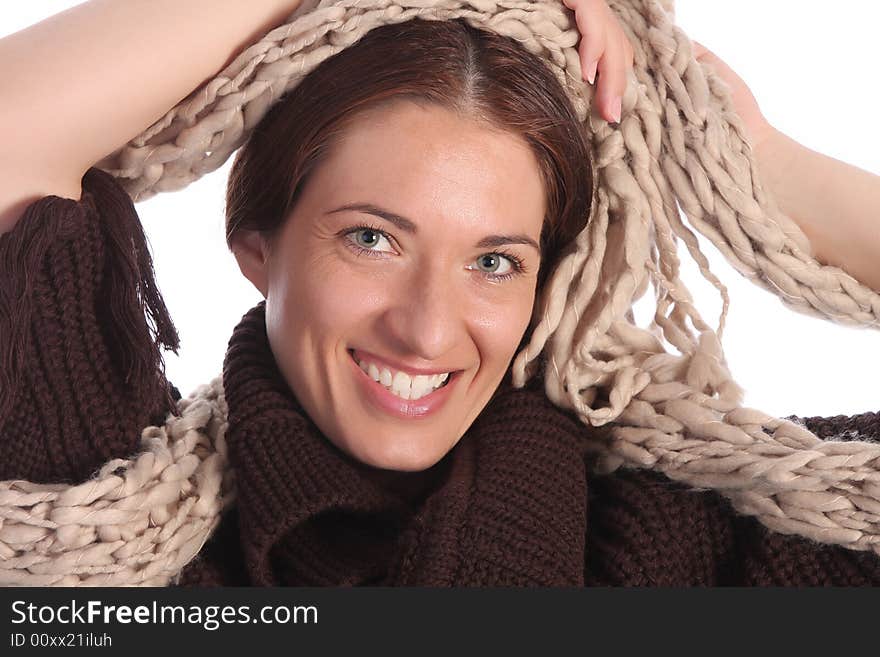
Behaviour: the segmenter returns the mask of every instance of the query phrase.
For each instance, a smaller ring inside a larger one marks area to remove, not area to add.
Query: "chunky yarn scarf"
[[[609,429],[587,445],[595,473],[609,473],[622,466],[652,469],[692,486],[720,490],[739,513],[756,516],[768,528],[854,549],[880,551],[880,444],[866,440],[820,439],[801,425],[741,405],[742,391],[729,372],[720,342],[730,299],[677,210],[743,275],[774,293],[790,308],[840,323],[876,327],[880,324],[880,296],[836,267],[820,265],[812,256],[806,236],[764,190],[742,123],[734,112],[726,83],[693,56],[690,40],[673,22],[672,0],[609,0],[635,49],[635,67],[625,94],[620,125],[610,125],[591,112],[592,88],[582,81],[573,14],[558,0],[305,0],[301,8],[143,133],[97,165],[118,179],[134,201],[181,188],[225,163],[277,99],[323,60],[355,42],[373,27],[417,18],[435,20],[462,18],[474,26],[508,36],[545,59],[590,130],[593,160],[594,200],[589,221],[571,252],[560,261],[537,301],[529,341],[512,361],[513,384],[521,388],[542,364],[547,398],[591,426]],[[223,384],[217,379],[180,402],[181,416],[144,430],[144,454],[131,461],[108,463],[95,480],[74,488],[0,482],[2,580],[26,583],[163,583],[200,548],[233,490],[225,485]],[[682,239],[705,277],[719,290],[724,303],[716,332],[702,319],[678,273],[677,240]],[[657,308],[649,328],[637,327],[630,309],[651,284]],[[85,566],[72,575],[75,566],[109,561],[120,566],[113,576],[92,574]],[[680,353],[668,353],[662,339]]]

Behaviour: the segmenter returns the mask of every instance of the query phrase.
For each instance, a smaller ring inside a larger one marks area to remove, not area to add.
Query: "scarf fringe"
[[[120,220],[99,223],[106,249],[105,269],[102,273],[102,287],[107,304],[95,310],[108,316],[101,324],[105,328],[107,345],[114,353],[114,362],[121,362],[123,379],[134,399],[155,399],[153,389],[157,381],[164,381],[163,348],[178,354],[179,337],[155,280],[153,265],[146,238],[134,205],[109,174],[93,168],[84,176],[83,197],[81,202],[52,195],[41,199],[29,207],[11,232],[0,236],[0,270],[13,274],[0,280],[0,427],[5,422],[15,403],[23,382],[22,355],[30,352],[30,327],[38,290],[43,278],[42,267],[48,254],[71,225],[82,225],[69,219],[69,213],[95,212],[94,195],[106,200],[106,213]],[[164,391],[164,407],[176,413],[177,407],[167,385]],[[38,221],[43,216],[59,216],[57,221]]]

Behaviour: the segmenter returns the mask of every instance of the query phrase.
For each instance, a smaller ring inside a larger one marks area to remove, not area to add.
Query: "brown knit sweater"
[[[547,400],[538,378],[521,390],[513,389],[508,375],[488,405],[451,452],[428,473],[432,485],[419,497],[401,497],[364,476],[366,467],[336,448],[308,418],[277,370],[266,338],[263,302],[246,313],[232,335],[222,371],[229,412],[228,455],[236,477],[236,501],[195,560],[182,571],[180,585],[402,585],[406,586],[761,585],[880,585],[880,556],[771,532],[753,518],[737,515],[725,498],[713,491],[691,489],[654,472],[621,470],[606,476],[588,475],[583,444],[595,430]],[[48,196],[31,205],[13,232],[0,236],[0,480],[19,478],[40,482],[81,482],[109,458],[129,456],[138,449],[141,427],[162,421],[172,405],[159,354],[162,347],[177,348],[177,338],[152,277],[152,267],[135,209],[126,194],[108,174],[93,168],[84,177],[81,201]],[[878,440],[880,416],[868,413],[851,417],[797,418],[822,437],[846,432]]]

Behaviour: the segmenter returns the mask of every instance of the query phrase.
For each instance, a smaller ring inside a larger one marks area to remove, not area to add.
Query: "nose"
[[[395,347],[402,353],[428,362],[443,362],[444,357],[455,351],[456,345],[466,333],[464,303],[460,291],[444,265],[436,262],[432,265],[421,266],[420,271],[397,285],[386,316],[386,326],[392,340],[396,343]]]

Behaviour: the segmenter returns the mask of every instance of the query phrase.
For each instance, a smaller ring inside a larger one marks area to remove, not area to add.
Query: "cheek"
[[[320,333],[316,338],[337,334],[350,328],[353,324],[363,326],[363,319],[383,303],[382,286],[370,282],[332,255],[313,259],[290,267],[286,273],[283,294],[284,314],[291,324]]]
[[[519,294],[513,295],[491,302],[484,302],[473,305],[467,314],[471,327],[480,340],[484,359],[492,352],[498,355],[505,354],[505,358],[509,359],[513,357],[525,333],[528,329],[532,314],[534,295],[521,290]]]

